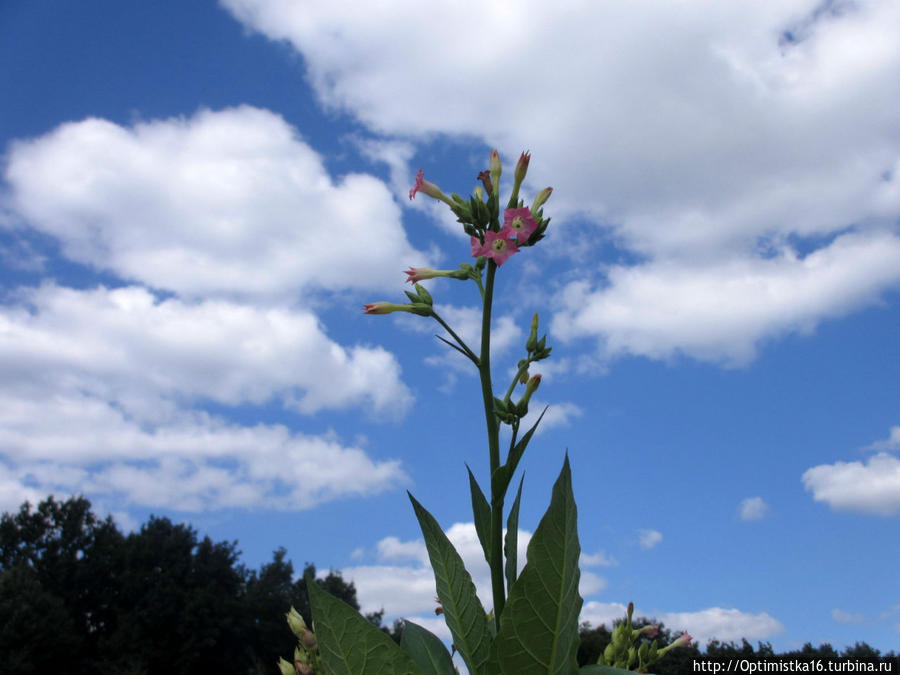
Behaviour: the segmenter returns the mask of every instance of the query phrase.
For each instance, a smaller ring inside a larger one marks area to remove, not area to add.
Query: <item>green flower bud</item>
[[[291,630],[298,638],[302,631],[308,629],[303,618],[292,605],[289,612],[285,616]]]
[[[603,658],[607,665],[614,665],[616,657],[616,651],[614,646],[611,642],[610,644],[608,644],[603,653]]]
[[[288,662],[284,659],[280,657],[278,664],[277,664],[282,675],[297,675],[294,665]]]
[[[552,193],[552,188],[548,187],[538,193],[535,198],[533,204],[531,208],[532,213],[534,216],[541,207],[549,198]]]
[[[432,297],[428,291],[424,287],[417,283],[413,285],[415,289],[418,293],[418,297],[420,301],[430,306],[433,305],[433,301]]]

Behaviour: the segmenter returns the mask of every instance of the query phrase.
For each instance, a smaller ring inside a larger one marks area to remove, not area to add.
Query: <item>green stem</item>
[[[530,360],[528,360],[525,365],[518,370],[507,391],[504,400],[508,402],[523,372],[527,372],[529,368],[530,364]]]
[[[490,475],[492,479],[500,464],[499,425],[494,409],[493,395],[490,365],[490,337],[493,289],[496,270],[496,263],[492,259],[488,263],[484,294],[481,351],[479,364],[490,454]],[[494,616],[496,625],[499,631],[500,619],[505,603],[502,542],[502,522],[504,495],[495,493],[493,481],[491,479],[491,524],[490,535],[491,575],[494,606]]]

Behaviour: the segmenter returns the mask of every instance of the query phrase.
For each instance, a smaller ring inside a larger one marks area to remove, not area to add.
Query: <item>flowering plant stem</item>
[[[553,487],[550,504],[528,543],[525,566],[518,573],[518,520],[523,480],[519,485],[504,528],[504,503],[511,481],[544,413],[519,439],[519,427],[542,375],[528,375],[529,366],[550,356],[545,336],[538,339],[539,317],[535,313],[525,348],[526,356],[518,362],[515,376],[502,399],[495,397],[491,373],[491,326],[496,273],[510,257],[542,240],[550,220],[542,218],[542,205],[550,197],[550,187],[538,193],[530,210],[517,199],[530,155],[524,152],[515,169],[513,191],[501,223],[499,203],[500,158],[496,151],[491,153],[490,170],[478,174],[486,189],[476,188],[468,202],[454,193],[449,197],[419,171],[410,198],[421,192],[448,205],[469,235],[475,264],[463,263],[457,271],[411,267],[406,273],[416,292],[406,291],[410,304],[379,302],[364,305],[366,314],[405,312],[435,319],[452,339],[438,338],[470,360],[479,371],[489,449],[490,501],[486,498],[473,473],[468,471],[475,529],[490,570],[493,610],[486,613],[464,562],[437,521],[412,494],[408,494],[420,526],[434,574],[439,607],[457,650],[472,675],[615,675],[617,666],[645,669],[667,651],[645,641],[635,648],[645,630],[631,629],[631,609],[600,664],[577,668],[579,614],[581,609],[577,514],[568,455]],[[423,675],[454,675],[452,657],[439,638],[415,623],[407,622],[399,646],[357,612],[319,588],[312,577],[306,580],[315,621],[315,637],[295,615],[288,618],[301,640],[293,664],[283,660],[278,664],[284,674]],[[416,282],[440,277],[476,282],[482,301],[481,345],[478,356],[435,310],[430,292]],[[509,451],[501,462],[500,424],[510,426]],[[526,389],[516,402],[511,399],[519,383]],[[691,640],[685,635],[673,647]]]
[[[499,423],[494,409],[493,390],[490,368],[490,339],[493,289],[497,266],[491,259],[487,265],[487,272],[484,289],[483,304],[481,353],[479,367],[488,436],[490,476],[493,477],[500,466]],[[495,489],[495,482],[491,479],[491,494],[490,563],[495,624],[498,630],[500,619],[505,603],[502,543],[502,521],[505,493],[498,493]]]

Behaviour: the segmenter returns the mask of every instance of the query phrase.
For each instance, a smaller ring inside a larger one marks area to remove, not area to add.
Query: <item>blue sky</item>
[[[438,327],[414,316],[363,316],[367,301],[403,301],[403,270],[412,265],[454,268],[469,257],[468,240],[438,202],[406,199],[418,167],[447,192],[468,193],[496,147],[510,173],[521,150],[533,152],[524,197],[552,185],[547,239],[511,258],[500,270],[494,336],[495,380],[505,382],[522,351],[531,314],[539,312],[553,350],[535,398],[551,408],[524,461],[523,544],[541,516],[566,449],[572,461],[582,549],[583,619],[597,624],[622,615],[625,603],[701,638],[768,640],[779,650],[827,641],[839,647],[862,640],[885,651],[900,644],[900,586],[896,574],[900,504],[900,131],[900,7],[889,0],[849,2],[518,3],[306,2],[283,0],[34,2],[0,4],[0,131],[3,149],[0,212],[0,507],[81,493],[129,529],[153,513],[189,523],[218,541],[238,539],[245,564],[258,568],[282,544],[295,562],[340,569],[356,583],[363,610],[416,619],[445,634],[433,613],[433,581],[405,489],[430,508],[469,562],[486,601],[489,584],[471,521],[464,463],[486,484],[487,462],[477,380],[467,362],[433,338]],[[477,340],[475,286],[439,279],[426,284],[445,318]]]

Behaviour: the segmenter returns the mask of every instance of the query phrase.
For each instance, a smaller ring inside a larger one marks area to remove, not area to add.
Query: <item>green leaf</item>
[[[420,669],[422,675],[456,675],[451,656],[444,644],[439,638],[423,627],[405,619],[401,636],[400,647],[407,653]]]
[[[500,494],[505,495],[507,487],[528,444],[549,406],[546,406],[535,423],[510,451],[505,464],[497,469],[492,476],[492,487],[495,494]]]
[[[517,540],[518,520],[521,495],[524,477],[523,475],[516,496],[507,519],[507,531],[504,544],[504,550],[506,559],[505,568],[505,573],[508,592],[512,589],[517,577]]]
[[[452,635],[455,647],[459,651],[472,675],[479,674],[490,655],[491,638],[484,609],[476,594],[475,586],[459,555],[434,518],[412,495],[408,493],[421,528],[435,576],[437,592],[443,608],[443,615]]]
[[[329,675],[423,675],[415,663],[393,640],[345,602],[334,597],[319,587],[311,573],[305,578],[314,619],[314,629],[323,663]]]
[[[474,519],[477,535],[482,546],[486,561],[489,567],[491,566],[490,557],[490,539],[491,517],[491,508],[487,500],[470,469],[467,464],[467,469],[469,477],[472,505]]]
[[[578,621],[582,600],[578,592],[580,547],[577,535],[577,510],[572,492],[570,467],[567,455],[562,470],[554,486],[550,505],[532,537],[527,550],[527,564],[511,590],[500,623],[500,629],[493,645],[492,661],[503,675],[536,675],[540,674],[571,675],[578,671],[576,657],[579,640]]]

